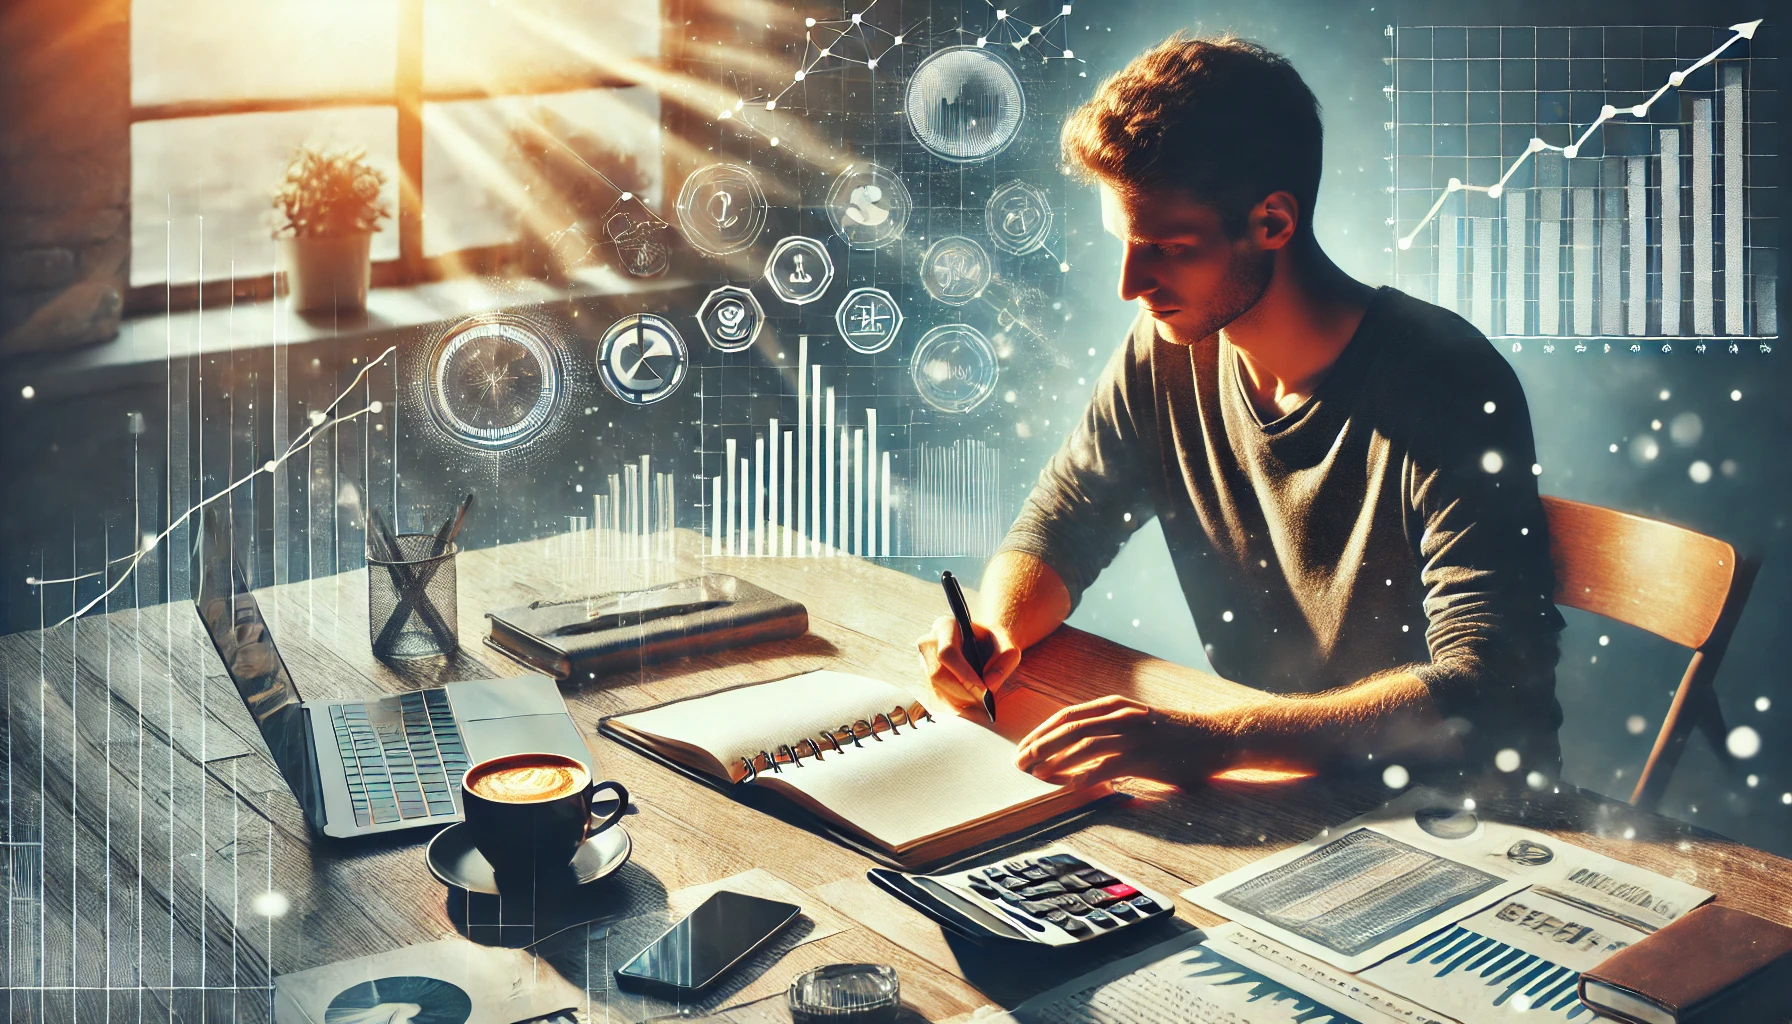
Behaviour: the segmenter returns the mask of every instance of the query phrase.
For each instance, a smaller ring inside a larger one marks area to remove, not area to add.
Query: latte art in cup
[[[589,779],[583,770],[558,758],[531,761],[512,758],[504,761],[467,778],[466,787],[481,797],[503,803],[526,803],[553,800],[579,792],[588,785]]]

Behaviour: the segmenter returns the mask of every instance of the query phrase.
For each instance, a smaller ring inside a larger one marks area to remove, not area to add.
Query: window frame
[[[426,89],[423,82],[424,0],[398,0],[397,68],[392,90],[287,99],[277,98],[205,99],[130,105],[130,124],[236,114],[265,113],[350,107],[394,107],[397,114],[398,206],[395,217],[399,243],[398,259],[372,263],[372,287],[403,286],[470,274],[495,272],[512,258],[517,242],[465,248],[431,257],[423,253],[423,109],[425,104],[517,96],[541,96],[596,89],[617,89],[650,84],[645,77],[603,72],[534,76],[490,88]],[[170,284],[166,281],[128,286],[125,313],[184,311],[237,298],[267,298],[274,295],[276,271],[249,277]]]

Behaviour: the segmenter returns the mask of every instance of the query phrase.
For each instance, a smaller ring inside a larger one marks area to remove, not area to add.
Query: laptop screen
[[[320,827],[323,822],[322,791],[312,744],[298,691],[275,645],[271,632],[233,554],[233,532],[228,511],[206,508],[196,571],[195,603],[201,619],[231,679],[254,720],[283,776],[309,818]]]

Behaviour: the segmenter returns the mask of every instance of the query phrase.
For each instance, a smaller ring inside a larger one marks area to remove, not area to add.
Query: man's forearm
[[[1208,733],[1225,752],[1223,767],[1253,767],[1310,770],[1352,761],[1419,762],[1460,756],[1460,742],[1438,711],[1425,683],[1408,671],[1392,671],[1337,690],[1309,696],[1270,696],[1218,712],[1190,717],[1192,726]]]
[[[1016,647],[1028,648],[1051,633],[1068,617],[1072,608],[1068,589],[1057,573],[1036,555],[1011,550],[998,553],[987,565],[979,588],[980,622],[994,631],[1005,634]]]

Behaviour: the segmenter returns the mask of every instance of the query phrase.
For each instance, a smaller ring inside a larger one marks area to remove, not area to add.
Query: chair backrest
[[[1653,811],[1664,793],[1691,729],[1698,728],[1707,735],[1720,761],[1735,768],[1725,746],[1727,730],[1712,684],[1751,588],[1758,561],[1740,557],[1729,543],[1674,525],[1584,503],[1546,496],[1542,499],[1556,578],[1555,602],[1639,627],[1694,651],[1631,796],[1631,804]]]
[[[1685,528],[1594,505],[1544,495],[1542,502],[1548,524],[1551,555],[1557,577],[1555,602],[1627,623],[1691,649],[1703,647],[1718,627],[1738,571],[1739,556],[1730,544]]]

